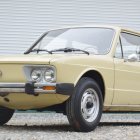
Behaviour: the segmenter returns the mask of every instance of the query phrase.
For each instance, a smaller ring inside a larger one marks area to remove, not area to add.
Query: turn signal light
[[[57,89],[53,86],[45,86],[44,85],[43,90],[54,90]]]

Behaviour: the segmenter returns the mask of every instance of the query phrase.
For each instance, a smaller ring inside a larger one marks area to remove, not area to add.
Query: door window
[[[137,60],[140,61],[140,36],[135,35],[128,33],[121,33],[119,41],[116,48],[115,58],[118,58],[122,59],[122,58],[126,60],[127,60],[130,55],[132,55],[132,54],[137,56]]]
[[[137,57],[139,62],[140,58],[139,60],[140,56],[140,36],[135,35],[127,33],[121,33],[121,38],[120,36],[121,40],[122,47],[123,53],[123,57],[124,59],[128,59],[129,56],[133,54],[135,54]]]

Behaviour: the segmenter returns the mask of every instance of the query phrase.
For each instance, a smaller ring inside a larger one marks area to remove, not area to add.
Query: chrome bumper
[[[3,92],[19,93],[21,92],[24,93],[25,92],[26,84],[27,83],[0,83],[0,93]],[[56,91],[57,90],[52,90],[46,91],[48,90],[43,90],[43,87],[46,86],[55,86],[56,88],[56,83],[34,83],[34,92],[37,93],[49,93],[47,92],[51,93],[55,93]]]
[[[53,83],[34,83],[30,82],[32,83],[0,83],[0,96],[4,96],[10,93],[25,93],[33,95],[37,95],[39,93],[55,93],[67,95],[72,94],[74,90],[74,85],[69,83],[59,83],[61,84]],[[46,90],[42,88],[47,86],[55,87],[54,88],[54,90]]]

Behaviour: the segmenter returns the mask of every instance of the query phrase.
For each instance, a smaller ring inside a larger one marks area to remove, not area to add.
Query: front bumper
[[[32,95],[37,95],[41,93],[46,94],[55,93],[65,95],[71,95],[74,91],[74,84],[68,83],[36,83],[31,82],[27,83],[0,83],[0,96],[5,96],[9,94],[10,93],[26,93]],[[47,87],[54,87],[48,90]]]

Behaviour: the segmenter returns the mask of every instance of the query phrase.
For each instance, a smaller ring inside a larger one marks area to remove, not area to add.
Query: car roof
[[[125,32],[132,33],[133,34],[140,35],[140,32],[138,31],[136,31],[132,29],[128,28],[115,25],[111,25],[97,24],[90,24],[88,25],[82,25],[70,26],[66,26],[62,28],[58,28],[60,29],[67,28],[72,28],[70,29],[75,28],[83,28],[81,27],[85,28],[84,27],[88,28],[93,27],[98,27],[101,28],[99,27],[104,28],[108,28],[120,31]]]
[[[122,27],[121,30],[123,32],[132,33],[130,34],[140,35],[140,32],[138,31],[132,30],[134,29],[126,28]]]

